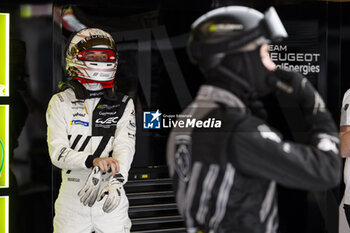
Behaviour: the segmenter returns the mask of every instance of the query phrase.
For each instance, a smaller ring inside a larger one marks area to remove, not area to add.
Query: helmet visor
[[[93,48],[91,49],[87,49],[79,53],[77,56],[78,59],[84,61],[94,61],[111,62],[115,62],[117,58],[116,59],[116,54],[114,50],[110,49],[103,49]]]
[[[105,46],[112,49],[116,50],[115,44],[114,43],[111,39],[103,37],[92,38],[92,36],[88,37],[87,37],[71,47],[69,50],[69,53],[74,56],[75,55],[76,55],[82,51],[98,46]]]

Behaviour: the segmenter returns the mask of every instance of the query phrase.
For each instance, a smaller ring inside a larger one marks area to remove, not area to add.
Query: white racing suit
[[[54,233],[90,233],[94,231],[98,233],[123,233],[130,232],[131,222],[128,216],[129,203],[124,190],[118,207],[110,213],[105,213],[102,209],[106,197],[99,202],[95,203],[92,207],[84,206],[77,195],[84,185],[91,171],[93,159],[97,157],[106,157],[111,156],[119,161],[120,171],[126,182],[135,151],[135,138],[136,130],[134,105],[132,100],[126,95],[118,94],[118,100],[107,100],[103,96],[103,91],[95,92],[89,92],[89,99],[77,99],[72,89],[68,89],[54,95],[49,104],[46,115],[48,127],[48,144],[50,157],[53,164],[62,170],[62,181],[58,197],[55,204]],[[103,177],[100,190],[105,186],[111,173],[106,173]]]

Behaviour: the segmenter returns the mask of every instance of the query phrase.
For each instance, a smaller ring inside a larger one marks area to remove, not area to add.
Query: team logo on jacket
[[[118,108],[119,106],[120,108],[120,104],[111,105],[103,104],[99,104],[97,107],[97,109],[105,109],[109,110]]]
[[[71,101],[72,107],[71,105],[72,109],[84,109],[84,101],[82,100],[77,100],[75,101]]]
[[[74,112],[73,117],[80,117],[78,116],[83,117],[87,116],[86,115],[85,113],[77,113],[79,112],[75,113]]]
[[[175,137],[175,154],[174,158],[175,166],[176,171],[180,179],[186,182],[189,180],[190,173],[191,159],[191,137],[187,135],[179,135]]]
[[[106,112],[108,111],[104,112],[99,112],[99,115],[106,116],[111,116],[116,115],[117,112],[116,111],[110,112]]]
[[[98,118],[95,122],[95,126],[97,127],[110,128],[112,126],[116,126],[118,122],[119,117],[110,117],[105,119],[103,118]]]
[[[72,105],[83,105],[84,104],[84,100],[77,100],[75,101],[71,101]]]
[[[92,135],[114,135],[119,121],[123,116],[123,112],[125,107],[125,105],[118,102],[113,102],[106,100],[102,97],[97,106],[94,110],[92,119],[94,127],[92,129]]]
[[[90,92],[88,93],[90,98],[91,96],[92,98],[95,97],[99,97],[103,96],[104,92],[103,91],[101,92]]]
[[[155,113],[155,111],[147,111],[143,112],[143,128],[146,129],[160,129],[161,127],[161,114],[158,109]]]
[[[72,120],[71,122],[70,120],[70,125],[82,125],[86,127],[89,126],[89,122],[78,120]]]

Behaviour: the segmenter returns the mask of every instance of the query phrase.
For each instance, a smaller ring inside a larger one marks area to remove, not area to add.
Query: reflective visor
[[[109,49],[105,49],[91,48],[93,49],[88,49],[81,52],[77,55],[78,59],[84,61],[96,61],[115,62],[116,60],[116,54],[114,50]]]
[[[71,50],[70,52],[73,56],[78,54],[78,53],[87,49],[93,48],[95,46],[99,46],[103,45],[107,46],[112,49],[116,49],[114,42],[111,39],[103,37],[89,36],[91,37],[86,37],[86,38],[78,42],[76,45],[72,46]]]

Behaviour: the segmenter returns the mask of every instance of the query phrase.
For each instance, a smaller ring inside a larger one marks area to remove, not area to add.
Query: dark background
[[[289,33],[289,38],[284,42],[291,51],[320,53],[320,73],[306,75],[317,88],[324,99],[336,122],[339,123],[342,96],[350,86],[350,62],[348,57],[350,42],[350,2],[312,1],[240,1],[204,0],[184,1],[146,0],[118,1],[103,1],[38,1],[0,2],[0,12],[11,12],[11,97],[0,99],[0,103],[11,103],[11,168],[12,174],[9,189],[0,189],[0,195],[11,195],[11,232],[52,232],[53,205],[57,194],[60,180],[59,170],[51,166],[47,150],[45,114],[46,108],[51,96],[56,90],[58,81],[64,80],[64,60],[62,54],[65,42],[72,32],[61,24],[61,10],[71,6],[75,15],[80,22],[90,27],[99,27],[111,33],[116,40],[120,56],[117,78],[119,88],[134,98],[137,115],[137,145],[132,169],[148,167],[165,166],[165,149],[168,130],[142,130],[142,111],[159,109],[164,114],[178,114],[191,101],[199,87],[204,81],[197,68],[190,63],[185,48],[191,23],[201,15],[214,7],[238,4],[251,6],[264,12],[270,5],[274,5]],[[280,232],[310,232],[314,233],[337,232],[338,224],[338,205],[342,197],[343,186],[321,193],[311,193],[279,187],[280,223]],[[32,17],[22,17],[25,4],[32,4]]]

